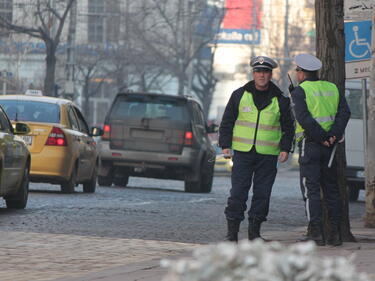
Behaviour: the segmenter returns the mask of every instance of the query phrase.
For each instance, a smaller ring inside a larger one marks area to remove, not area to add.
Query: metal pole
[[[7,80],[6,82],[7,76],[7,72],[5,69],[2,73],[3,79],[3,87],[2,91],[3,95],[6,95],[7,89]]]
[[[76,22],[77,12],[77,0],[75,0],[71,8],[70,13],[69,31],[67,40],[68,45],[67,52],[66,76],[66,81],[65,94],[74,95],[74,80],[75,72],[74,74],[75,68],[75,42],[76,26],[77,20]]]
[[[361,80],[362,84],[362,89],[363,107],[363,136],[364,154],[364,159],[366,158],[367,140],[368,133],[367,118],[368,115],[367,110],[367,79],[365,78]]]
[[[365,166],[365,171],[366,203],[365,226],[375,228],[375,162],[375,77],[374,73],[375,69],[375,28],[372,28],[372,69],[369,94],[367,97],[367,118],[366,116],[367,124],[367,139],[366,143]],[[372,26],[375,26],[375,13],[373,13],[372,18]]]

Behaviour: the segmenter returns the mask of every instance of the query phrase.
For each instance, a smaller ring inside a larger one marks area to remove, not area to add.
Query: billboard
[[[225,13],[221,28],[216,38],[218,43],[243,44],[252,44],[259,45],[261,40],[261,33],[260,31],[262,19],[262,4],[263,0],[225,0]]]

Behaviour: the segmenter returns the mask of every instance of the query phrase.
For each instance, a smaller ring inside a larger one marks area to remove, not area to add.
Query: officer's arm
[[[312,116],[309,111],[305,100],[306,98],[304,90],[300,87],[296,87],[291,95],[292,99],[292,103],[296,119],[305,131],[305,134],[311,139],[316,142],[320,143],[325,141],[328,139],[328,135],[316,120]]]
[[[351,113],[345,97],[342,93],[340,96],[337,113],[335,117],[334,123],[328,133],[329,136],[336,136],[336,140],[340,140],[343,135],[348,122],[350,118]]]
[[[231,148],[232,144],[232,138],[234,125],[236,120],[238,116],[238,107],[239,103],[238,98],[238,94],[235,92],[233,92],[226,106],[222,119],[219,129],[219,146],[223,148],[223,149],[227,148]]]
[[[294,119],[292,115],[290,104],[290,99],[286,97],[283,96],[279,98],[280,116],[280,122],[281,126],[282,136],[280,143],[281,152],[282,151],[289,152],[291,151],[295,128],[294,125]]]

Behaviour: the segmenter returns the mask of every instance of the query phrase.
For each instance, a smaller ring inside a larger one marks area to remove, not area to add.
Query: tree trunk
[[[83,96],[84,98],[83,103],[83,107],[84,115],[85,115],[88,120],[90,115],[90,96],[89,89],[90,81],[90,77],[86,77],[83,89]],[[92,121],[91,119],[90,121]]]
[[[341,96],[345,94],[345,49],[343,7],[343,0],[333,0],[329,1],[323,0],[316,0],[315,2],[317,45],[317,56],[322,60],[323,64],[320,74],[322,79],[335,83],[338,87]],[[347,187],[345,173],[346,164],[345,147],[345,142],[339,145],[336,151],[335,162],[337,167],[338,181],[342,206],[342,213],[341,232],[343,241],[355,241],[355,240],[350,230],[349,209]],[[324,231],[326,234],[329,230],[329,225],[327,221],[326,207],[325,209],[325,216]]]
[[[367,132],[365,165],[366,183],[366,204],[365,227],[375,227],[375,74],[374,76],[375,68],[375,29],[372,27],[372,72],[370,88],[369,96],[367,98]],[[373,17],[372,21],[374,27],[375,17],[375,13],[373,13]]]
[[[55,77],[56,61],[56,56],[55,54],[56,50],[55,45],[54,47],[52,43],[45,42],[46,44],[46,71],[44,83],[44,92],[43,94],[47,96],[54,96]]]

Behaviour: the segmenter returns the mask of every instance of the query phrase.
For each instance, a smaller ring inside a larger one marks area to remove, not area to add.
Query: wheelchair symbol
[[[356,24],[355,26],[353,26],[354,35],[355,39],[351,41],[349,45],[349,51],[351,56],[355,58],[362,58],[366,56],[371,53],[371,47],[370,45],[365,38],[359,38],[358,36],[358,32],[359,28]]]

